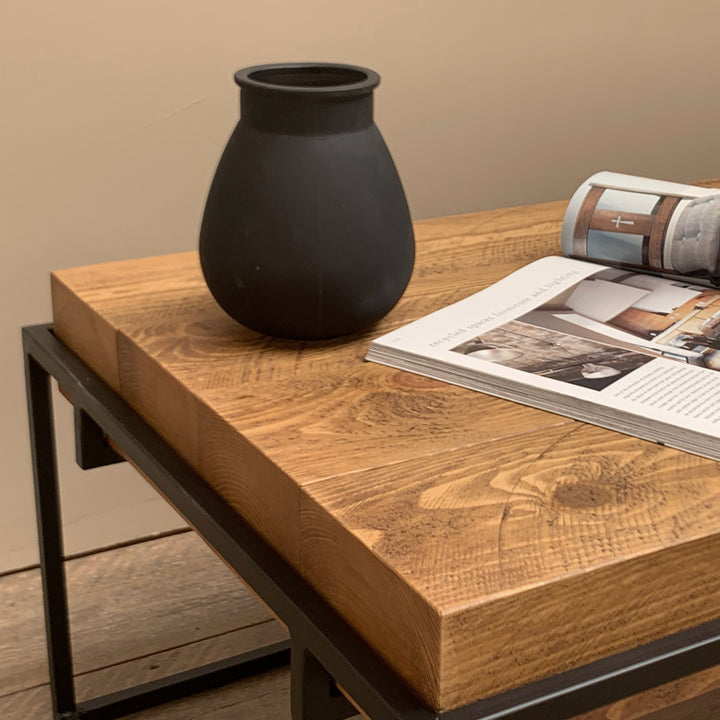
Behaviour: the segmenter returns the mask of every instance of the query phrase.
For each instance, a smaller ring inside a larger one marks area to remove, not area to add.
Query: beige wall
[[[588,174],[603,168],[681,181],[720,175],[720,108],[716,81],[719,56],[720,3],[715,0],[607,0],[591,3],[573,1],[368,0],[358,3],[325,0],[246,2],[241,0],[3,1],[0,5],[0,219],[3,245],[0,359],[4,390],[1,416],[2,460],[0,483],[0,570],[36,560],[19,332],[21,325],[50,320],[48,273],[55,268],[194,248],[206,190],[221,148],[237,116],[238,96],[231,74],[242,66],[273,61],[320,60],[351,62],[375,68],[384,79],[376,95],[376,118],[400,169],[415,218],[567,197]],[[171,526],[179,522],[124,466],[81,474],[64,452],[66,522],[72,551]]]

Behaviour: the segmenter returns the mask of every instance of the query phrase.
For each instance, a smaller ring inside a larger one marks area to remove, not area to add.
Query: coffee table
[[[557,253],[564,203],[556,202],[417,222],[417,262],[413,278],[400,304],[370,332],[333,341],[303,342],[270,339],[237,325],[220,310],[205,287],[195,252],[61,270],[52,275],[53,324],[24,330],[56,716],[107,717],[135,706],[129,694],[77,708],[66,668],[70,658],[57,504],[47,376],[53,375],[76,407],[79,461],[88,467],[127,458],[144,474],[288,626],[292,640],[293,718],[329,720],[357,712],[348,699],[373,719],[563,718],[720,662],[720,490],[718,463],[583,423],[363,361],[370,339],[478,290],[538,256]],[[250,670],[289,659],[285,646],[229,662]],[[200,687],[211,681],[200,671],[193,676]],[[156,701],[166,690],[144,687]]]

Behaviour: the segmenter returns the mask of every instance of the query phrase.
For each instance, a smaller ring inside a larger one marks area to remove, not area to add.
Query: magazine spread
[[[552,256],[533,262],[486,289],[383,336],[372,342],[367,359],[582,420],[720,460],[720,289],[713,288],[718,268],[718,231],[710,238],[715,216],[713,204],[720,196],[716,191],[632,178],[633,188],[653,186],[656,196],[647,207],[629,203],[617,186],[628,187],[628,177],[603,172],[615,182],[593,196],[590,211],[586,198],[598,186],[589,182],[578,191],[568,207],[563,227],[562,246],[568,257]],[[657,219],[642,218],[648,208],[658,214],[670,188],[674,192],[673,211],[662,214],[663,229],[652,232]],[[701,221],[696,218],[700,206],[713,208]],[[690,246],[686,240],[696,225],[698,229]],[[604,265],[596,262],[603,253],[608,256]],[[639,228],[638,233],[624,232],[625,228]]]

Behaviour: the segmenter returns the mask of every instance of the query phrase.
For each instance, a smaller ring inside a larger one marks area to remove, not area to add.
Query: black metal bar
[[[357,715],[357,710],[345,697],[338,688],[333,677],[322,666],[308,649],[293,639],[291,669],[291,712],[293,720],[342,720]]]
[[[617,654],[569,671],[441,715],[444,720],[565,720],[637,693],[645,691],[718,664],[720,660],[720,619],[702,625]]]
[[[84,470],[92,469],[126,461],[109,444],[105,435],[102,430],[86,412],[80,408],[74,406],[75,446],[76,463]]]
[[[54,433],[54,426],[50,380],[47,372],[26,350],[25,363],[27,398],[40,559],[52,704],[55,718],[70,717],[75,710],[75,701],[63,548],[63,543]]]
[[[287,665],[290,661],[290,646],[287,640],[260,649],[247,652],[219,661],[120,691],[89,700],[78,704],[78,712],[81,720],[112,720],[144,709],[216,688],[247,677]]]
[[[26,347],[59,381],[74,404],[83,409],[133,462],[290,629],[293,639],[311,656],[321,670],[328,673],[373,720],[560,720],[720,663],[720,619],[710,623],[455,710],[436,713],[425,707],[353,629],[271,548],[244,522],[170,446],[97,376],[51,334],[50,325],[24,329]],[[312,688],[312,682],[295,691],[301,699]],[[308,670],[300,664],[294,673],[301,676]]]

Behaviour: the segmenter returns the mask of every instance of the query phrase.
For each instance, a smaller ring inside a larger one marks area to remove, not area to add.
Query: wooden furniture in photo
[[[680,202],[681,196],[666,194],[660,196],[651,213],[646,214],[596,208],[599,202],[608,187],[596,183],[590,188],[578,214],[573,235],[573,252],[582,257],[588,257],[587,244],[589,231],[596,230],[642,236],[642,264],[659,269],[663,267],[663,252],[666,239],[668,221]]]

